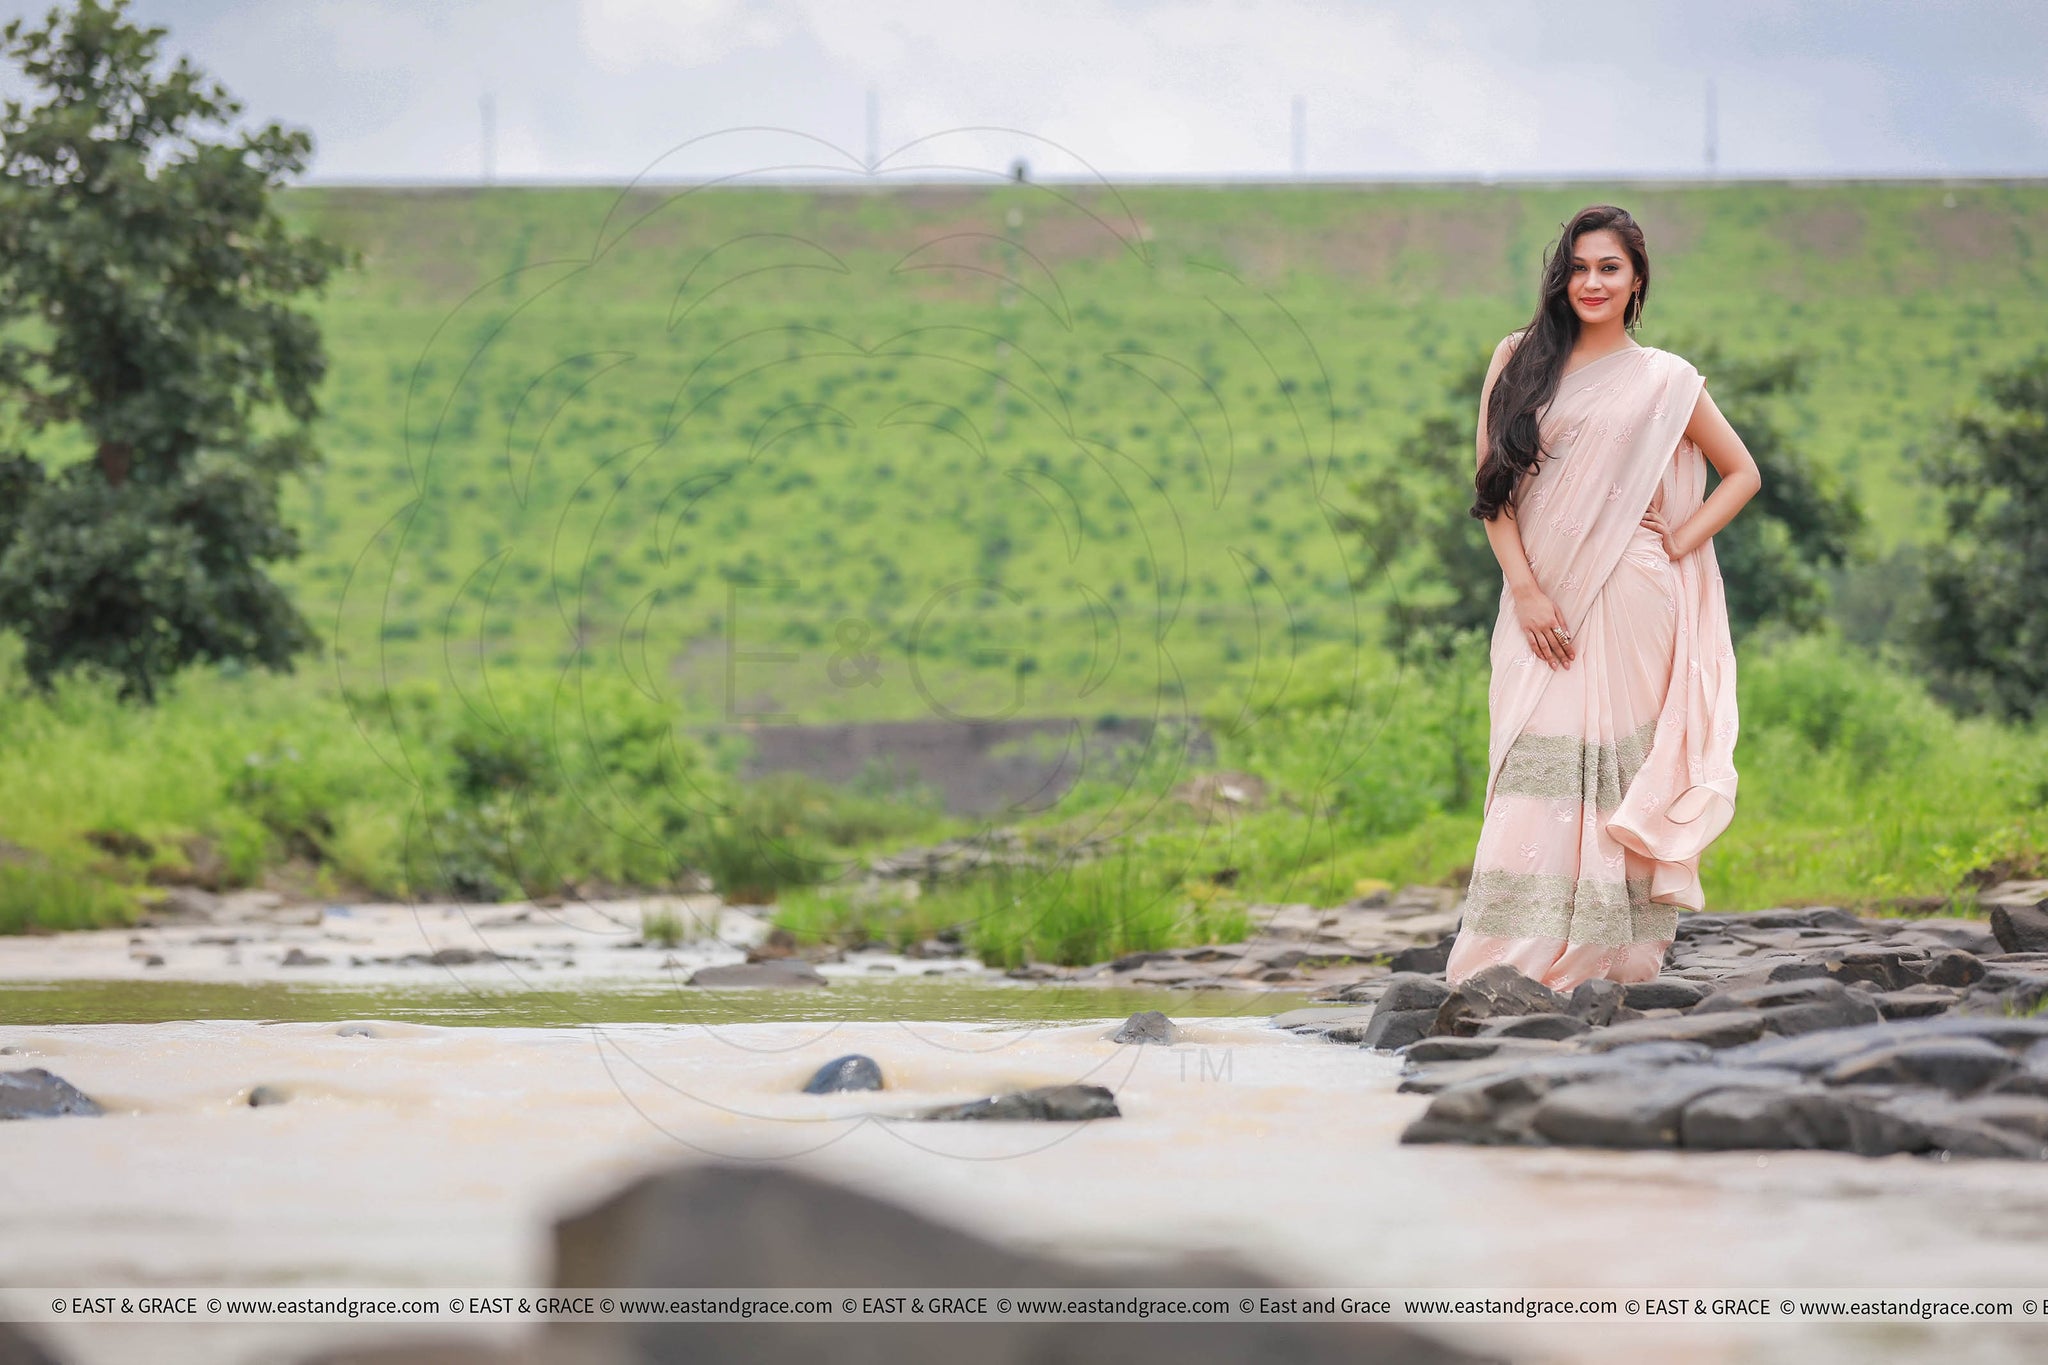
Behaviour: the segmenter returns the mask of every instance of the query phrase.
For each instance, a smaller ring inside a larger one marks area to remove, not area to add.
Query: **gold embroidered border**
[[[1596,810],[1605,814],[1619,805],[1624,792],[1646,761],[1657,726],[1655,716],[1615,743],[1593,743],[1572,735],[1525,733],[1518,737],[1505,755],[1495,788],[1496,792],[1548,798],[1591,799]]]
[[[1650,902],[1651,879],[1646,877],[1615,881],[1485,868],[1473,876],[1463,911],[1463,926],[1478,932],[1501,937],[1549,937],[1576,943],[1615,945],[1675,939],[1677,907]]]

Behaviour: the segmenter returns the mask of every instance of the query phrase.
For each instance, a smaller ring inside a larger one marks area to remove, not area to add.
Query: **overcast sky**
[[[1346,3],[1341,0],[1033,0],[136,0],[132,14],[170,29],[167,50],[189,54],[248,104],[252,117],[310,128],[317,148],[309,182],[478,181],[486,159],[481,100],[493,99],[495,179],[506,182],[746,176],[788,179],[858,176],[868,156],[870,90],[884,174],[901,180],[998,173],[1022,155],[1037,178],[1285,178],[1296,171],[1295,101],[1303,111],[1302,166],[1310,177],[1699,175],[1707,168],[1707,83],[1715,87],[1717,164],[1721,175],[2042,175],[2048,163],[2048,2],[1672,0],[1668,3]],[[40,17],[50,6],[0,0],[0,13]]]

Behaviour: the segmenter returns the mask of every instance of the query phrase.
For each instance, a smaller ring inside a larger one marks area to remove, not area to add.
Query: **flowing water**
[[[272,966],[261,943],[240,943],[239,978],[207,946],[155,933],[163,967],[136,966],[127,941],[98,978],[65,971],[113,947],[55,939],[0,945],[0,1041],[6,1066],[47,1066],[101,1101],[105,1116],[0,1124],[0,1283],[22,1286],[540,1287],[548,1283],[548,1224],[641,1172],[680,1161],[771,1158],[893,1198],[1002,1242],[1104,1262],[1201,1249],[1228,1252],[1300,1286],[1457,1288],[2030,1287],[2048,1286],[2048,1171],[2020,1163],[1794,1153],[1691,1154],[1402,1145],[1398,1135],[1428,1100],[1396,1091],[1400,1060],[1272,1028],[1270,1014],[1301,1002],[1298,994],[1125,992],[992,981],[966,970],[880,981],[847,963],[828,989],[708,992],[674,985],[647,964],[543,984],[488,971]],[[1524,1361],[1838,1362],[2032,1359],[2043,1329],[2030,1325],[1575,1322],[1542,1319],[1459,1323],[1429,1330]],[[397,1324],[98,1325],[67,1320],[45,1333],[71,1362],[283,1361],[320,1343],[401,1336]],[[925,1124],[902,1116],[920,1105],[1064,1081],[1102,1084],[1116,1092],[1121,1118],[1082,1124]],[[822,1062],[853,1051],[876,1058],[888,1081],[882,1092],[811,1097],[800,1086]],[[1117,1046],[1104,1036],[1130,1011],[1157,1006],[1185,1030],[1174,1046]],[[254,1086],[273,1086],[285,1102],[250,1107]]]

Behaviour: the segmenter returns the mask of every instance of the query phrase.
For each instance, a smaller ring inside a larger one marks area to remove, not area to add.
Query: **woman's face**
[[[1583,233],[1574,244],[1567,290],[1568,297],[1582,324],[1621,322],[1636,279],[1634,267],[1619,237],[1608,228]]]

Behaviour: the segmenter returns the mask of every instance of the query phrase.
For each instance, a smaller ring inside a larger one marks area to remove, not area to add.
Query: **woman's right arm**
[[[1567,628],[1562,614],[1539,585],[1523,548],[1518,526],[1510,506],[1491,519],[1483,521],[1491,547],[1501,566],[1521,628],[1532,652],[1552,667],[1568,667],[1575,655],[1575,644],[1562,643],[1553,631]],[[1512,336],[1497,345],[1482,387],[1478,411],[1475,469],[1484,462],[1488,448],[1487,410],[1494,383],[1512,351]]]

